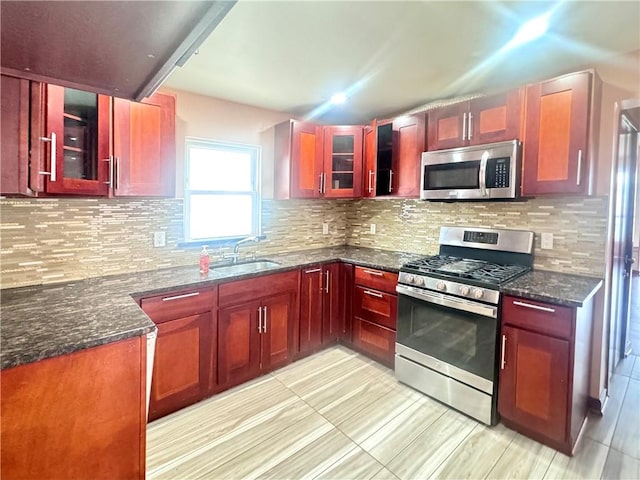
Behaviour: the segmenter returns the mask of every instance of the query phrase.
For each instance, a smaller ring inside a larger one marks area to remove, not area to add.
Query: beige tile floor
[[[603,417],[592,417],[575,457],[568,457],[502,426],[487,427],[397,382],[392,371],[348,349],[338,346],[329,349],[150,424],[147,439],[147,479],[178,479],[197,478],[218,479],[261,478],[284,479],[321,478],[325,479],[528,478],[566,479],[571,478],[640,478],[640,380],[631,376],[640,370],[640,359],[628,356],[613,379],[610,403]]]

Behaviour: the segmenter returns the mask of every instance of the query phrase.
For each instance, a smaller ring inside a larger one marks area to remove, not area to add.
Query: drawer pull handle
[[[371,290],[364,290],[364,293],[368,295],[373,296],[377,298],[384,298],[383,294],[378,293],[370,291]]]
[[[519,306],[528,308],[547,312],[551,313],[555,313],[555,309],[526,303],[517,301],[513,301],[513,304]]]
[[[505,362],[506,342],[506,335],[502,335],[502,342],[501,361],[501,370],[504,370],[505,366]]]
[[[198,296],[201,292],[195,292],[191,293],[169,297],[165,297],[161,300],[164,302],[166,301],[170,301],[191,297]]]
[[[363,272],[369,274],[376,276],[384,277],[384,273],[370,270],[364,269]]]
[[[319,272],[321,271],[321,268],[314,268],[316,269],[312,269],[304,271],[305,274],[309,274]]]

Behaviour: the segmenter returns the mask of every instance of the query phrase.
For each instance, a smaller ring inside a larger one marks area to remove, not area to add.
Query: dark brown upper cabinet
[[[389,120],[378,122],[374,120],[370,126],[365,127],[365,137],[363,197],[387,196],[402,197],[419,197],[421,153],[426,149],[426,116],[424,112],[413,115],[408,115]]]
[[[437,150],[462,147],[469,145],[477,145],[521,138],[521,117],[523,98],[523,89],[516,89],[507,92],[489,96],[434,109],[428,112],[428,150]]]
[[[175,67],[184,64],[235,4],[235,0],[202,1],[81,2],[73,1],[19,1],[3,0],[0,4],[1,65],[3,73],[43,82],[139,101],[152,94]]]
[[[313,123],[294,120],[288,120],[275,126],[275,195],[278,199],[301,198],[318,198],[321,192],[322,168],[322,131],[321,127]]]
[[[597,151],[596,140],[597,124],[600,113],[600,81],[593,71],[583,71],[527,86],[526,100],[527,116],[524,142],[523,195],[556,194],[565,194],[569,193],[586,194],[591,193],[593,184],[593,152]]]
[[[362,189],[363,126],[321,126],[308,122],[289,120],[275,126],[275,197],[279,199],[302,198],[349,198],[360,197]]]
[[[2,111],[2,193],[10,195],[155,196],[174,196],[175,180],[175,97],[158,93],[140,103],[60,86],[41,83],[4,75],[2,79],[3,106]]]

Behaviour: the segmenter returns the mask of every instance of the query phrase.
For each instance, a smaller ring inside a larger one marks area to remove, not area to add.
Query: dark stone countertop
[[[200,275],[197,265],[94,278],[60,284],[0,290],[0,368],[4,369],[132,337],[143,335],[155,330],[155,325],[139,307],[133,297],[149,296],[183,288],[200,287],[260,275],[295,269],[316,263],[340,260],[358,265],[397,272],[403,264],[422,255],[346,246],[285,253],[266,257],[281,265],[258,272],[241,275],[222,275],[213,268],[205,278]]]
[[[501,289],[503,293],[549,303],[571,307],[581,307],[601,288],[603,281],[599,278],[539,270],[535,270],[523,275],[504,285]]]

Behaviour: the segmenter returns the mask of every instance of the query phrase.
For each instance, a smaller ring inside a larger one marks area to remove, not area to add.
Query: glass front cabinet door
[[[44,131],[39,140],[44,143],[41,149],[43,153],[43,166],[41,174],[45,176],[45,192],[50,193],[93,195],[105,196],[109,193],[110,178],[113,174],[110,147],[110,111],[111,101],[110,97],[54,85],[45,85],[44,117],[45,123]]]
[[[324,128],[324,170],[321,188],[322,192],[326,198],[345,198],[360,197],[362,193],[363,132],[363,126],[332,126]]]

